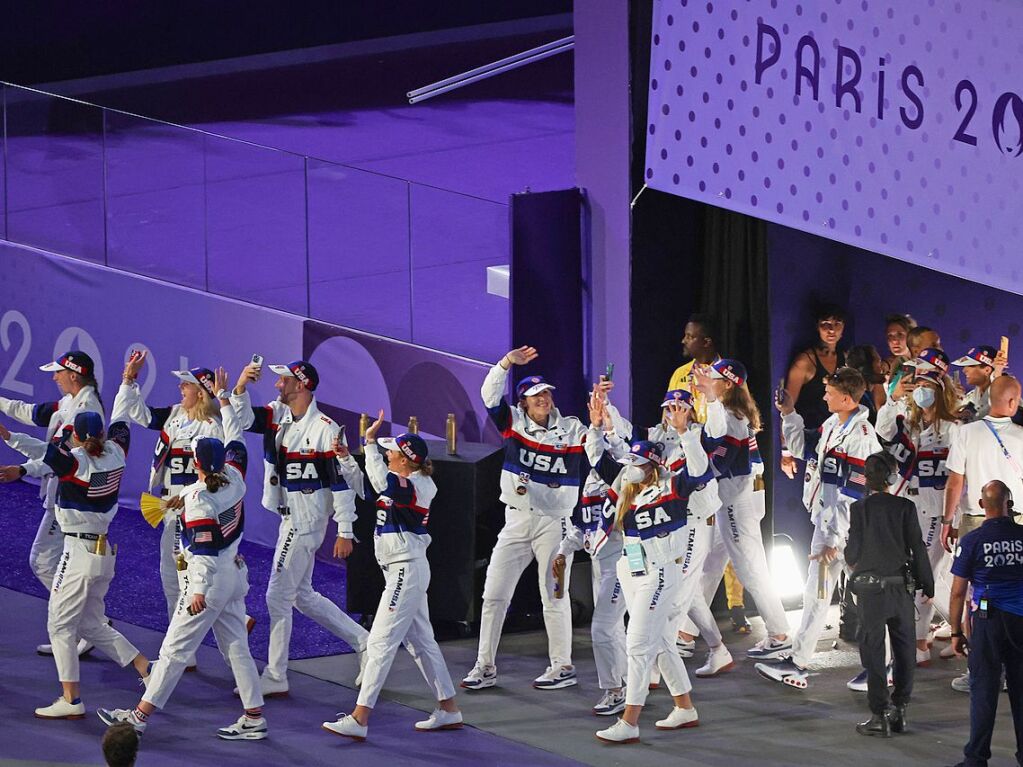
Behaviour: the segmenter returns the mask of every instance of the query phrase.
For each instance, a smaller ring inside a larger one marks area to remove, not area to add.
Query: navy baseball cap
[[[747,380],[747,372],[745,366],[737,360],[731,359],[722,359],[713,363],[708,374],[711,378],[716,378],[728,380],[737,386],[741,386]]]
[[[947,374],[949,367],[949,359],[946,353],[942,350],[935,347],[930,347],[921,351],[919,355],[913,360],[909,361],[906,365],[915,367],[922,370],[938,370],[943,374]]]
[[[61,370],[68,370],[89,378],[93,376],[95,367],[92,358],[87,354],[83,352],[75,350],[71,350],[64,354],[55,361],[42,366],[38,369],[45,372],[53,372]]]
[[[964,356],[955,360],[951,364],[962,367],[980,365],[994,366],[994,359],[997,353],[995,347],[984,345],[971,347]]]
[[[664,400],[661,405],[662,408],[675,404],[683,405],[692,408],[693,399],[692,395],[689,391],[682,389],[669,390],[664,396]]]
[[[296,378],[305,385],[307,389],[311,391],[315,390],[319,382],[318,372],[308,361],[302,360],[297,360],[286,365],[276,364],[272,364],[268,367],[276,374],[283,376]]]
[[[639,440],[632,443],[628,452],[617,461],[626,465],[641,465],[650,462],[660,465],[663,463],[663,445],[658,442],[654,442],[646,440]]]
[[[521,380],[516,388],[516,394],[518,398],[529,396],[533,396],[547,390],[555,390],[556,387],[546,382],[542,376],[530,376]]]
[[[425,441],[418,434],[404,433],[396,437],[380,438],[376,440],[378,445],[386,450],[394,450],[401,453],[415,464],[423,464],[428,457],[428,447]]]
[[[76,414],[74,421],[74,434],[81,442],[90,437],[97,437],[103,433],[104,428],[102,416],[96,412],[87,411]]]
[[[219,439],[214,437],[204,437],[195,441],[193,445],[194,460],[197,467],[205,472],[217,473],[223,470],[225,464],[226,454],[225,444]]]
[[[172,372],[179,380],[197,385],[208,393],[212,397],[216,397],[215,384],[215,377],[213,372],[207,368],[197,367],[188,370]]]

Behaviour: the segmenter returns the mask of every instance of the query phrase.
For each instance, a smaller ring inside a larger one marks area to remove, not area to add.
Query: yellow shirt
[[[695,388],[694,367],[696,363],[695,358],[677,368],[671,377],[668,386],[668,390],[682,389],[692,394],[694,406],[694,414],[697,422],[706,423],[707,405],[705,395]]]

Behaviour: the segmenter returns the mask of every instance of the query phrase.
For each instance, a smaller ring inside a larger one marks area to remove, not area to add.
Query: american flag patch
[[[90,477],[87,497],[94,498],[108,495],[117,491],[124,472],[124,467],[109,471],[93,473]]]
[[[221,513],[218,517],[218,523],[225,538],[229,536],[238,526],[241,519],[241,515],[243,502],[239,501],[236,505],[226,511]]]
[[[865,485],[865,476],[862,474],[856,473],[849,476],[848,482],[857,484],[861,485]]]
[[[202,531],[196,533],[194,537],[194,543],[198,544],[201,543],[212,543],[212,533],[208,531]]]
[[[719,445],[709,454],[713,457],[725,457],[727,454],[727,448],[723,445]]]

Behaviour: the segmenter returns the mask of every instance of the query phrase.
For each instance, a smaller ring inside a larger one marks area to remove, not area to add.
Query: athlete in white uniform
[[[224,434],[215,394],[214,374],[211,370],[199,367],[184,371],[173,371],[173,375],[180,381],[181,402],[171,406],[150,408],[144,401],[136,379],[147,357],[146,351],[132,353],[125,365],[115,407],[120,403],[126,408],[132,421],[148,429],[161,432],[154,451],[148,489],[169,501],[198,480],[192,453],[192,442],[199,437],[214,437],[223,440]],[[167,607],[168,619],[172,620],[180,600],[184,578],[176,567],[181,550],[182,529],[180,504],[167,503],[165,509],[160,541],[159,560],[160,574]],[[195,660],[193,656],[186,665],[194,671]]]
[[[699,384],[707,399],[707,420],[704,430],[705,446],[711,453],[721,504],[716,516],[715,537],[721,543],[722,555],[709,557],[704,565],[704,595],[713,598],[729,558],[747,591],[752,594],[767,628],[767,636],[748,651],[748,656],[755,659],[791,651],[792,643],[788,636],[789,627],[782,602],[775,588],[769,569],[760,526],[763,511],[753,501],[753,479],[763,469],[755,434],[761,427],[759,411],[746,386],[747,376],[745,367],[737,360],[723,359],[714,363],[706,375],[697,373]],[[732,657],[722,643],[719,647],[710,647],[706,664],[695,672],[698,677],[713,676],[733,666]]]
[[[677,729],[698,726],[699,720],[689,694],[691,686],[683,661],[675,650],[675,628],[679,611],[678,601],[683,571],[678,562],[684,551],[689,496],[713,478],[707,457],[700,443],[700,429],[688,430],[690,408],[672,407],[672,422],[679,434],[686,461],[681,471],[673,474],[663,467],[662,444],[637,440],[618,461],[606,454],[595,464],[599,474],[610,486],[602,515],[603,536],[596,545],[596,553],[616,535],[622,536],[622,553],[617,568],[630,616],[626,639],[628,660],[625,713],[611,726],[596,733],[599,740],[614,743],[634,743],[639,741],[638,719],[647,696],[647,685],[653,665],[657,663],[675,703],[668,717],[655,723],[658,729]],[[590,443],[603,451],[599,430],[608,416],[605,405],[596,397],[590,397]]]
[[[82,412],[96,412],[102,416],[103,411],[94,374],[94,363],[90,356],[80,351],[73,350],[64,354],[57,360],[40,367],[42,371],[51,372],[61,394],[61,400],[54,402],[29,403],[0,397],[0,412],[23,424],[46,428],[45,442],[52,440],[64,429],[70,429],[76,414]],[[51,472],[40,477],[40,497],[43,502],[43,514],[30,552],[29,563],[33,572],[47,590],[51,589],[57,565],[63,553],[63,538],[54,511],[58,480]],[[87,653],[93,647],[83,639],[78,642],[79,655]],[[52,647],[48,643],[37,646],[37,652],[42,655],[52,655]],[[45,443],[36,454],[29,458],[41,458],[45,452]]]
[[[755,669],[764,677],[802,690],[808,686],[807,666],[816,650],[816,645],[824,628],[832,596],[844,565],[843,552],[848,538],[851,504],[865,495],[864,462],[868,456],[882,449],[874,429],[869,423],[867,409],[859,403],[866,389],[866,382],[858,371],[844,366],[830,376],[826,384],[824,400],[832,414],[817,431],[805,431],[801,415],[795,412],[790,398],[786,396],[777,406],[782,415],[782,430],[785,442],[792,454],[807,461],[803,498],[814,526],[810,550],[810,561],[803,599],[804,607],[800,626],[793,636],[791,650],[779,650],[773,654],[765,646],[761,658],[771,663],[757,663]]]
[[[927,601],[918,593],[916,630],[918,666],[929,665],[931,657],[929,638],[931,621],[936,607],[947,610],[951,593],[951,555],[945,551],[941,541],[941,519],[944,509],[944,493],[948,475],[946,464],[953,431],[956,427],[957,395],[952,380],[936,371],[921,371],[912,379],[902,378],[886,402],[878,411],[876,422],[877,434],[897,460],[899,479],[888,492],[912,500],[918,512],[920,525],[935,581],[935,598]]]
[[[251,364],[244,369],[230,399],[244,429],[263,434],[264,456],[263,506],[282,517],[266,597],[271,622],[268,661],[261,676],[262,694],[268,698],[288,693],[287,669],[294,608],[334,633],[358,652],[363,665],[368,632],[327,598],[312,588],[312,574],[316,552],[322,543],[332,514],[338,528],[333,555],[344,559],[351,553],[356,492],[362,493],[362,473],[353,457],[337,460],[334,448],[336,438],[345,439],[336,423],[320,411],[313,393],[319,382],[318,372],[308,361],[299,360],[286,365],[269,365],[277,376],[278,399],[265,406],[251,406],[246,384],[259,379],[261,368]]]
[[[1008,360],[993,347],[983,345],[970,348],[964,356],[952,361],[952,365],[962,368],[966,383],[971,387],[960,402],[958,415],[960,420],[967,421],[982,420],[990,411],[990,385],[995,378],[1000,377]]]
[[[478,656],[474,667],[461,682],[463,689],[478,690],[496,685],[496,654],[508,608],[521,572],[536,558],[544,621],[548,636],[549,668],[532,683],[536,689],[553,690],[577,684],[571,657],[571,614],[569,600],[555,598],[552,568],[561,541],[567,533],[568,520],[578,501],[586,429],[576,417],[563,417],[555,407],[551,391],[556,388],[538,376],[528,376],[516,386],[517,406],[511,406],[504,398],[510,367],[527,364],[538,357],[536,348],[526,346],[510,351],[487,373],[481,392],[484,403],[504,438],[504,464],[501,474],[501,502],[506,505],[505,524],[492,551],[484,587]],[[564,591],[569,589],[571,561],[565,568]]]
[[[49,597],[47,627],[63,695],[50,705],[35,709],[35,717],[47,719],[82,719],[86,709],[80,697],[79,638],[87,639],[123,667],[132,664],[141,677],[147,675],[148,659],[122,635],[108,624],[105,615],[104,599],[114,574],[116,549],[106,542],[109,525],[117,511],[117,501],[130,435],[124,415],[115,408],[108,440],[104,438],[103,419],[99,413],[88,411],[76,413],[70,430],[63,430],[58,438],[48,444],[24,434],[13,435],[0,425],[0,437],[13,447],[31,454],[44,453],[43,458],[33,458],[21,466],[0,467],[0,482],[11,482],[24,475],[42,477],[51,474],[58,477],[54,510],[63,535],[63,552],[59,560]]]
[[[221,403],[227,445],[215,437],[199,437],[193,442],[192,453],[199,480],[183,488],[178,497],[182,505],[183,538],[182,555],[186,565],[182,594],[141,699],[134,709],[98,710],[98,715],[108,726],[127,721],[141,734],[155,710],[164,708],[188,663],[211,628],[224,658],[232,670],[245,712],[238,721],[216,732],[219,738],[230,740],[259,740],[267,737],[267,723],[262,714],[263,699],[260,691],[259,675],[249,650],[245,598],[249,588],[247,567],[238,552],[244,525],[245,475],[248,461],[247,450],[236,416],[226,397]],[[226,375],[221,367],[216,374],[218,391],[226,387]]]
[[[431,540],[427,530],[431,502],[437,492],[426,442],[416,434],[401,434],[394,438],[378,438],[377,434],[385,419],[382,409],[377,419],[366,431],[366,475],[377,494],[374,539],[375,556],[384,573],[385,584],[369,637],[359,696],[353,714],[339,714],[336,721],[323,723],[324,730],[360,741],[366,738],[369,720],[400,644],[404,643],[437,699],[437,706],[428,719],[415,723],[417,732],[462,728],[462,716],[455,702],[455,689],[430,623],[427,598],[431,570],[425,554]],[[337,445],[339,458],[348,458],[347,447]],[[386,463],[380,451],[386,450]]]

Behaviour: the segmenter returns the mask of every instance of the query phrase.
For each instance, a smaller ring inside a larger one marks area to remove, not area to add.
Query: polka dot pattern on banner
[[[729,0],[655,0],[649,114],[646,178],[652,187],[726,207],[1022,294],[1021,270],[1016,262],[1023,197],[1017,193],[1023,170],[1023,80],[1014,77],[1023,42],[1011,29],[1023,29],[1023,5],[1005,0],[936,3],[932,0],[822,0],[817,2]],[[811,81],[816,59],[820,77]]]

